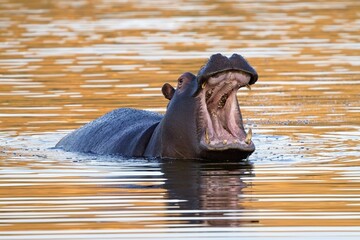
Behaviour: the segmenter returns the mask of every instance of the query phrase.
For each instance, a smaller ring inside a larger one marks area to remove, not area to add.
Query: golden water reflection
[[[223,1],[110,1],[106,0],[50,1],[0,0],[0,227],[2,236],[16,239],[61,237],[83,238],[85,233],[91,239],[106,233],[109,238],[127,234],[158,239],[162,237],[271,237],[304,237],[309,230],[313,236],[326,239],[355,239],[359,236],[360,206],[359,141],[360,137],[359,70],[359,16],[360,4],[357,0],[340,1]],[[180,163],[156,162],[132,159],[116,159],[68,154],[49,149],[67,132],[115,108],[131,107],[164,112],[167,104],[160,91],[163,82],[175,83],[179,75],[186,71],[197,72],[210,55],[219,52],[229,55],[235,52],[242,54],[258,71],[260,78],[251,91],[241,90],[238,95],[246,128],[252,127],[257,151],[250,157],[252,165],[188,162]],[[206,228],[206,234],[197,228]]]

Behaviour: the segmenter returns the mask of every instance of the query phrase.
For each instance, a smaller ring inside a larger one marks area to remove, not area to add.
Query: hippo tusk
[[[249,130],[246,136],[245,141],[246,144],[250,144],[251,143],[252,135],[252,130],[250,127]]]
[[[203,82],[202,85],[202,89],[204,89],[206,85],[206,82]]]
[[[246,84],[245,87],[249,90],[251,90],[251,86],[248,84]]]

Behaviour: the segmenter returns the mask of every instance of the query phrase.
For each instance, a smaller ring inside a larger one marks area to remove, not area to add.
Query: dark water
[[[359,99],[360,73],[360,2],[356,0],[342,1],[176,1],[117,1],[113,0],[51,1],[22,1],[0,0],[0,239],[184,239],[305,239],[358,239],[360,235],[360,107]],[[200,161],[173,161],[136,159],[68,153],[51,149],[62,136],[85,123],[115,108],[130,107],[164,112],[167,104],[160,91],[163,82],[175,83],[179,75],[186,71],[197,72],[210,55],[219,52],[229,55],[235,52],[242,54],[258,71],[260,78],[250,91],[241,89],[238,94],[246,128],[252,128],[257,149],[248,162]]]

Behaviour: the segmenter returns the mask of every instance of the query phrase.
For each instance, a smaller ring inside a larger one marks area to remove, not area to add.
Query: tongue
[[[222,143],[226,144],[229,140],[234,138],[234,137],[229,130],[226,121],[225,117],[226,118],[225,114],[221,113],[218,115],[212,115],[211,118],[214,130],[214,136],[211,136],[211,140],[214,141],[215,144]]]

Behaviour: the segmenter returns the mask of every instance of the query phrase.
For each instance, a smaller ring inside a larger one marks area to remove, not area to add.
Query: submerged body
[[[127,108],[121,108],[112,111],[87,124],[75,131],[64,137],[56,146],[64,149],[68,151],[93,153],[100,154],[120,154],[126,156],[140,157],[144,155],[145,150],[154,130],[163,117],[163,115],[147,111]]]
[[[123,156],[186,159],[211,159],[218,158],[232,160],[238,160],[246,158],[256,149],[251,139],[251,130],[246,134],[243,125],[240,108],[237,100],[236,93],[239,88],[253,84],[257,81],[257,72],[239,55],[235,54],[228,58],[220,54],[212,55],[208,62],[199,72],[197,76],[191,73],[185,73],[179,77],[176,90],[169,84],[164,84],[162,91],[165,97],[170,100],[166,114],[163,115],[147,111],[126,108],[114,110],[76,130],[63,138],[56,146],[67,151],[86,152],[101,154],[118,154]]]

